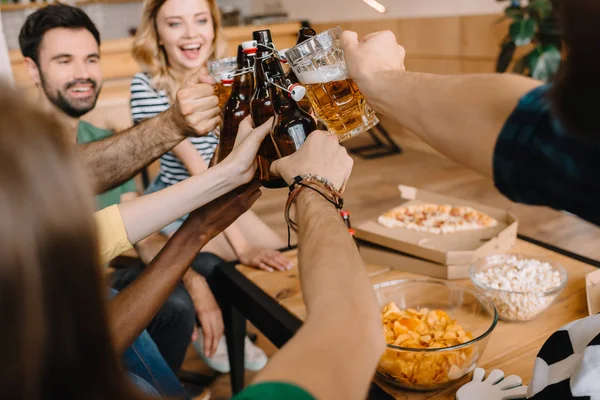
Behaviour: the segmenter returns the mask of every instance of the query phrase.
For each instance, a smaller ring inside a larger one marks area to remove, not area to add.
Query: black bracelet
[[[313,176],[307,177],[297,176],[289,187],[290,189],[290,194],[286,206],[285,217],[287,225],[288,235],[288,248],[291,248],[291,229],[297,230],[297,224],[293,221],[289,215],[291,205],[294,201],[297,194],[301,188],[307,188],[317,193],[335,207],[339,210],[343,210],[343,199],[340,195],[327,180],[325,182]],[[313,187],[304,183],[303,181],[308,179],[315,180],[317,184],[319,184],[330,190],[333,197],[336,201],[331,199],[324,193]]]

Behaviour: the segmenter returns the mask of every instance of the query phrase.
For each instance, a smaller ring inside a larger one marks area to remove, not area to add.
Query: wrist
[[[391,83],[398,84],[401,80],[401,75],[405,72],[398,70],[390,70],[386,71],[380,72],[378,74],[367,76],[357,82],[357,84],[363,94],[366,98],[368,104],[377,112],[385,114],[387,110],[388,106],[387,102],[390,97],[389,89]],[[396,90],[396,86],[394,86],[394,90]]]
[[[295,200],[296,208],[297,210],[304,207],[308,204],[313,204],[319,206],[323,206],[327,205],[331,207],[332,210],[337,210],[335,206],[329,202],[319,194],[309,189],[302,189],[299,193]]]
[[[182,140],[190,136],[194,136],[194,130],[188,127],[185,121],[179,112],[176,105],[174,105],[162,113],[157,117],[163,125],[164,132],[174,139]]]
[[[209,170],[213,170],[217,172],[220,180],[222,181],[224,186],[228,192],[238,187],[248,183],[248,181],[244,179],[243,171],[240,171],[240,168],[231,162],[222,162],[210,168]]]
[[[200,282],[198,281],[205,280],[205,278],[192,269],[190,268],[185,274],[182,280],[184,285],[187,289],[190,289],[194,287],[194,285]]]

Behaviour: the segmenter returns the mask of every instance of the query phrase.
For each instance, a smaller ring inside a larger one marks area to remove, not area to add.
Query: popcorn
[[[560,272],[554,269],[551,264],[533,259],[528,259],[511,256],[500,265],[475,274],[474,279],[478,284],[489,290],[485,291],[485,295],[493,302],[501,319],[512,321],[526,321],[534,318],[547,308],[557,295],[546,295],[545,293],[560,286],[562,279]]]

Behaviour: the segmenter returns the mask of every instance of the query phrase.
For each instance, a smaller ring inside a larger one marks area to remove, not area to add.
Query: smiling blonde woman
[[[142,19],[135,38],[132,53],[144,72],[134,76],[131,85],[131,112],[135,124],[169,109],[177,89],[191,73],[206,66],[208,60],[222,58],[224,54],[224,40],[221,24],[220,12],[215,0],[144,0]],[[241,217],[228,229],[209,243],[203,250],[214,254],[228,261],[239,260],[245,264],[268,271],[281,271],[292,268],[287,259],[277,250],[285,245],[281,238],[250,211]],[[161,157],[159,174],[146,192],[159,191],[206,170],[218,143],[218,138],[212,133],[204,137],[188,139]],[[222,338],[217,353],[209,359],[202,353],[203,337],[201,333],[195,344],[202,358],[213,368],[221,372],[229,372],[229,367],[225,342]],[[246,368],[254,370],[261,369],[267,362],[264,352],[246,340]],[[163,234],[170,236],[180,227],[187,215],[161,230]],[[216,115],[207,117],[220,118]]]

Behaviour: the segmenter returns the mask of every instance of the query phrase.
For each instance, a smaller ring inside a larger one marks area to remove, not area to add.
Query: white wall
[[[13,84],[13,78],[11,66],[8,54],[8,49],[4,35],[1,16],[0,14],[0,84],[5,83]]]
[[[495,0],[377,0],[387,8],[385,15],[377,12],[360,0],[282,0],[284,8],[290,15],[292,19],[304,19],[315,22],[343,21],[400,18],[433,17],[446,16],[486,14],[499,13],[508,5],[503,2],[499,3]]]

